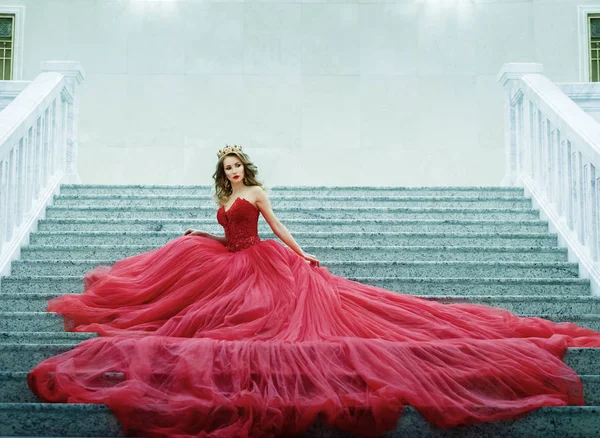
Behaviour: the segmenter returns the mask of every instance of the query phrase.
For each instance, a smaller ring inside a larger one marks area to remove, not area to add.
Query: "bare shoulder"
[[[250,186],[248,190],[251,195],[257,200],[262,200],[267,198],[267,195],[265,191],[261,186],[256,185],[254,186]]]

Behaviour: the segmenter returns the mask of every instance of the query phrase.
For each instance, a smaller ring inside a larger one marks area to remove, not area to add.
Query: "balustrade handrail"
[[[25,136],[27,130],[34,126],[35,122],[65,88],[65,78],[62,74],[54,72],[42,73],[19,94],[15,98],[4,110],[0,112],[0,159],[6,156],[15,143]]]
[[[52,203],[54,194],[59,193],[61,183],[80,183],[76,168],[78,109],[78,85],[83,81],[84,73],[78,62],[54,62],[42,62],[42,72],[15,97],[0,114],[0,276],[9,274],[11,261],[20,256],[20,248],[28,243],[30,232],[37,230],[37,221],[45,216],[46,207]]]
[[[593,295],[600,295],[600,124],[568,97],[558,86],[542,75],[542,66],[538,64],[505,64],[498,77],[505,90],[505,122],[506,174],[502,184],[524,187],[526,195],[532,198],[534,208],[539,208],[542,218],[549,221],[550,231],[558,233],[559,244],[568,248],[569,260],[579,262],[581,277],[590,279]]]
[[[520,95],[526,95],[530,101],[536,96],[539,100],[534,103],[565,135],[578,145],[582,153],[600,169],[600,124],[582,109],[559,88],[545,76],[538,74],[527,74],[519,81],[514,92],[513,100],[518,99]]]

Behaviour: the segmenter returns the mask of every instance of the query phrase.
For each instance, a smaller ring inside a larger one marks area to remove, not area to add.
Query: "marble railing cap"
[[[85,77],[85,72],[80,62],[76,61],[43,61],[41,64],[41,72],[57,72],[61,73],[66,76],[72,77],[76,80],[78,84],[82,83]]]
[[[497,76],[497,79],[503,87],[511,80],[517,80],[523,76],[527,74],[543,74],[543,65],[538,63],[505,63],[500,70]]]

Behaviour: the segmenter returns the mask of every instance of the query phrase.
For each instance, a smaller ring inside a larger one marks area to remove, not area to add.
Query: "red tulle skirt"
[[[214,240],[196,236],[182,236],[153,251],[119,261],[113,268],[99,267],[86,275],[83,295],[64,295],[50,301],[47,310],[65,315],[65,327],[71,331],[95,331],[103,337],[87,340],[68,352],[45,360],[29,373],[29,387],[45,401],[107,404],[129,434],[145,436],[258,437],[299,435],[318,420],[329,426],[371,437],[394,428],[405,404],[415,407],[430,423],[446,427],[513,418],[542,406],[583,405],[581,379],[561,360],[568,346],[600,347],[600,333],[568,323],[555,324],[541,318],[520,318],[506,310],[478,305],[444,304],[358,283],[332,274],[324,267],[313,267],[277,241],[265,240],[243,251],[231,252]]]

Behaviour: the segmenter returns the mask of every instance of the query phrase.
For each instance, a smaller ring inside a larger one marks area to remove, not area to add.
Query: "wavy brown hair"
[[[221,205],[225,204],[227,200],[232,193],[232,188],[230,183],[225,174],[223,162],[226,157],[231,156],[236,156],[242,163],[244,167],[244,178],[243,183],[247,186],[257,186],[262,187],[262,183],[257,179],[258,169],[256,165],[252,162],[247,154],[243,152],[231,152],[221,157],[218,161],[213,178],[215,182],[215,197],[218,203]]]

